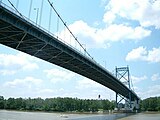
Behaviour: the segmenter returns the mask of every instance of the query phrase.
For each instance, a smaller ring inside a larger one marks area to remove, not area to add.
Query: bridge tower
[[[126,67],[121,67],[117,68],[117,66],[115,69],[116,73],[115,73],[117,78],[131,90],[131,83],[130,76],[129,67],[128,66]],[[117,93],[116,94],[116,109],[118,109],[119,110],[121,106],[120,105],[119,103],[123,100],[125,100],[125,110],[131,110],[132,106],[131,103],[132,105],[131,100],[131,94],[129,91],[128,96],[129,94],[129,99],[126,98]],[[118,101],[118,97],[122,98]]]

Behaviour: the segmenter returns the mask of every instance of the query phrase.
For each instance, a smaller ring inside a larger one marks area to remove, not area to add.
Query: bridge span
[[[119,94],[129,99],[131,97],[132,102],[133,101],[138,100],[140,99],[135,92],[131,90],[122,83],[122,82],[103,67],[90,58],[81,53],[70,46],[57,39],[56,37],[45,31],[36,25],[31,23],[29,20],[15,13],[15,12],[8,9],[2,4],[0,6],[0,43],[4,45],[20,51],[24,52],[28,54],[44,60],[45,61],[52,63],[79,74],[95,81],[109,88]]]

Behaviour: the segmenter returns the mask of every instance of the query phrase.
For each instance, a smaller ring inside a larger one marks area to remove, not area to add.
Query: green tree
[[[5,101],[3,96],[0,96],[0,109],[4,109],[5,105]]]
[[[103,110],[109,110],[110,108],[110,101],[108,100],[103,100],[102,102]]]
[[[16,98],[18,99],[15,99],[15,105],[17,110],[23,110],[27,107],[26,106],[24,99],[20,98]]]
[[[109,108],[110,110],[114,110],[116,101],[112,100],[110,103],[110,107]]]
[[[159,97],[153,97],[149,98],[142,100],[140,104],[141,110],[146,111],[156,111],[160,110],[160,101]]]
[[[6,105],[5,108],[8,109],[16,109],[16,105],[15,100],[14,98],[10,98],[6,101]]]

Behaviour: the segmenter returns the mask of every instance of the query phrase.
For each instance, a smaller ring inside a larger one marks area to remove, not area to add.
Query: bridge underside
[[[89,58],[76,51],[76,50],[60,41],[55,37],[51,36],[51,35],[32,24],[31,23],[6,9],[1,6],[0,7],[0,43],[7,46],[12,48],[26,53],[44,60],[46,61],[57,65],[84,76],[97,82],[105,86],[122,95],[127,98],[129,98],[129,93],[130,91],[132,100],[139,99],[137,95],[132,91],[131,91],[109,72],[95,62]]]

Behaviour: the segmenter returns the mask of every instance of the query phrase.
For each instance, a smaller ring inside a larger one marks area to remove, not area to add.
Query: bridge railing
[[[106,70],[106,68],[94,60],[93,57],[89,56],[85,53],[87,51],[83,51],[83,52],[75,47],[68,43],[64,40],[62,39],[58,36],[54,34],[40,25],[35,22],[27,17],[23,15],[17,10],[12,7],[9,6],[1,1],[0,0],[0,5],[4,7],[9,10],[11,10],[9,11],[17,15],[21,18],[32,24],[36,27],[42,30],[52,36],[68,46],[76,51],[84,57],[95,63],[95,64],[105,71],[106,71],[111,74],[113,75],[110,71]]]
[[[0,1],[0,5],[4,7],[9,10],[11,10],[9,11],[17,15],[28,22],[32,24],[36,27],[42,30],[52,36],[68,46],[76,51],[84,57],[88,59],[98,66],[105,71],[107,71],[107,72],[115,77],[116,77],[113,73],[109,71],[103,66],[94,60],[93,57],[92,57],[88,54],[86,54],[86,50],[83,48],[82,50],[84,49],[84,51],[79,50],[79,49],[76,48],[78,47],[75,47],[72,45],[68,43],[64,40],[60,38],[60,36],[54,34],[50,31],[38,24],[34,21],[23,15],[15,8],[12,8],[15,6],[10,7],[12,6],[9,6],[3,2],[2,1],[2,0]]]
[[[0,0],[0,6],[2,6],[7,9],[11,12],[17,15],[22,19],[23,19],[32,24],[36,27],[42,30],[52,36],[68,46],[76,51],[84,57],[88,59],[93,62],[103,70],[107,72],[111,75],[115,77],[116,79],[116,77],[113,73],[109,71],[103,66],[95,61],[90,55],[84,53],[87,51],[83,51],[83,52],[78,49],[65,41],[65,40],[62,39],[58,36],[54,34],[40,25],[35,22],[27,17],[23,15],[17,10],[12,7],[11,7],[6,4],[1,1],[3,0]],[[135,92],[131,90],[131,93],[132,91],[135,95],[136,94]]]
[[[52,36],[65,44],[75,50],[80,54],[84,56],[85,57],[86,57],[95,63],[98,64],[93,58],[94,57],[88,56],[89,55],[85,53],[86,51],[87,50],[82,51],[80,50],[76,47],[75,47],[68,43],[64,40],[61,38],[60,37],[60,36],[54,34],[40,25],[35,22],[27,17],[23,15],[17,10],[16,10],[13,8],[9,6],[1,1],[0,0],[0,5],[11,11],[13,13],[17,15],[28,22],[32,24],[38,28],[39,28]]]

